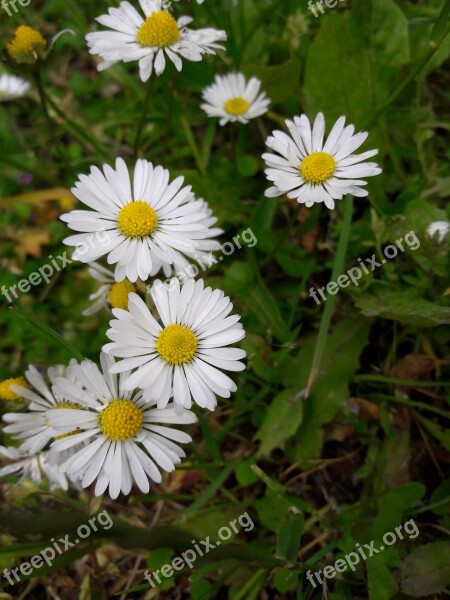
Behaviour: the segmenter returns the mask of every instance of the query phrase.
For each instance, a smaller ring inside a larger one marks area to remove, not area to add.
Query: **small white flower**
[[[30,83],[24,79],[13,75],[2,73],[0,76],[0,102],[4,102],[8,101],[15,100],[23,96],[28,92],[31,87]]]
[[[204,102],[200,107],[211,117],[220,117],[220,125],[236,121],[246,124],[252,119],[262,115],[267,112],[270,101],[266,96],[264,92],[260,94],[261,81],[254,76],[247,82],[242,73],[232,73],[225,76],[220,76],[216,75],[214,84],[204,89],[202,94]]]
[[[316,203],[324,202],[329,209],[335,208],[335,200],[349,194],[360,197],[367,196],[368,190],[361,188],[368,183],[360,178],[378,175],[382,171],[376,163],[360,163],[377,154],[379,150],[371,150],[359,155],[352,153],[361,146],[368,136],[367,132],[354,134],[354,125],[345,126],[345,117],[339,117],[324,144],[325,122],[323,114],[318,113],[312,128],[309,119],[304,114],[299,117],[294,117],[294,121],[285,120],[291,136],[281,131],[274,131],[265,144],[278,154],[265,153],[263,158],[269,168],[265,171],[267,178],[275,184],[265,192],[267,197],[274,197],[286,194],[309,207]]]
[[[427,227],[427,232],[430,238],[434,238],[437,233],[437,241],[439,244],[443,242],[450,230],[450,223],[446,221],[437,221],[432,223]]]
[[[96,480],[95,495],[102,495],[108,487],[111,498],[116,499],[120,492],[129,495],[134,481],[143,493],[149,492],[149,479],[161,483],[160,467],[170,473],[186,454],[177,444],[192,442],[190,435],[165,425],[188,424],[196,422],[195,414],[187,410],[178,415],[171,404],[162,410],[146,403],[142,397],[142,392],[124,390],[123,381],[130,374],[125,372],[119,379],[110,373],[115,359],[101,352],[102,372],[92,361],[83,361],[76,371],[77,382],[73,384],[69,379],[57,378],[54,388],[55,393],[64,397],[67,402],[75,402],[80,406],[80,410],[67,411],[56,409],[49,411],[48,416],[51,426],[64,432],[69,427],[77,427],[81,432],[57,441],[52,444],[52,451],[65,451],[84,441],[85,447],[77,451],[61,465],[60,470],[72,478],[81,480],[82,487],[86,488]]]
[[[144,389],[144,398],[148,401],[157,401],[160,408],[166,406],[172,394],[177,408],[190,408],[193,400],[200,406],[213,411],[217,403],[216,395],[227,399],[236,389],[235,383],[220,370],[241,371],[246,367],[240,361],[247,355],[242,349],[226,347],[244,338],[245,333],[238,315],[228,316],[234,306],[222,290],[204,289],[203,281],[188,280],[181,289],[178,279],[173,278],[168,286],[158,281],[151,287],[151,295],[162,324],[155,319],[141,298],[135,294],[129,294],[128,312],[118,309],[112,311],[118,320],[112,320],[107,335],[114,342],[104,346],[104,350],[123,359],[114,366],[111,372],[120,372],[134,368],[138,369],[123,382],[127,389],[138,387]]]
[[[109,8],[108,14],[100,16],[95,20],[114,31],[101,31],[87,34],[86,39],[91,54],[100,55],[103,61],[97,68],[102,71],[120,61],[139,61],[140,79],[145,82],[149,79],[154,68],[156,74],[159,75],[165,70],[166,56],[172,61],[178,71],[182,70],[182,58],[192,61],[202,61],[202,54],[215,54],[215,50],[224,48],[218,42],[227,40],[226,32],[211,28],[192,30],[186,26],[193,21],[191,17],[182,17],[177,20],[166,10],[162,0],[139,0],[144,17],[127,1],[121,2],[118,8]]]
[[[171,275],[173,270],[182,270],[190,264],[186,257],[200,259],[207,256],[209,251],[221,249],[219,242],[211,239],[222,233],[222,229],[210,228],[216,221],[204,200],[195,198],[190,186],[182,187],[185,178],[179,177],[169,184],[169,171],[144,160],[137,160],[132,183],[125,162],[118,158],[115,170],[106,164],[102,172],[93,166],[89,176],[81,175],[71,192],[93,211],[75,210],[60,217],[70,228],[81,233],[65,238],[64,244],[78,246],[73,255],[74,259],[86,263],[95,261],[106,253],[108,264],[116,264],[115,281],[122,281],[126,278],[133,283],[139,278],[143,281],[156,274],[162,269],[167,277]],[[91,244],[96,232],[106,234],[107,242]]]
[[[42,480],[42,475],[48,479],[50,490],[62,489],[67,491],[68,487],[68,481],[65,475],[59,472],[59,465],[54,462],[55,457],[55,453],[51,451],[45,451],[34,455],[30,455],[16,447],[6,447],[0,446],[0,454],[7,459],[10,463],[0,469],[0,478],[10,474],[20,474],[20,478],[19,483],[24,480],[30,480],[39,485]]]
[[[103,283],[98,290],[89,296],[89,300],[93,301],[93,304],[82,312],[82,316],[89,316],[94,314],[105,308],[119,308],[126,309],[128,305],[128,294],[136,291],[136,286],[126,279],[120,282],[116,282],[112,272],[96,262],[92,262],[88,270],[89,274],[96,280]]]
[[[65,409],[73,408],[73,406],[61,401],[61,398],[55,397],[49,389],[43,377],[35,367],[30,365],[24,376],[33,389],[29,389],[18,385],[11,385],[11,390],[29,401],[27,412],[7,413],[3,415],[3,420],[10,424],[3,428],[3,432],[14,434],[14,440],[24,440],[20,446],[20,451],[33,455],[45,448],[49,441],[57,435],[49,425],[47,418],[47,411],[58,406]],[[49,368],[47,372],[48,378],[52,383],[55,378],[64,374],[73,380],[73,369],[76,363],[72,360],[69,367],[58,366]],[[65,434],[69,433],[73,428],[69,427]]]

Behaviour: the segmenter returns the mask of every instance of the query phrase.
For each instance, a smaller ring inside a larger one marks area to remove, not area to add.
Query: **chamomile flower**
[[[65,245],[80,246],[73,254],[73,258],[85,263],[92,262],[107,254],[107,262],[115,265],[115,279],[119,282],[126,278],[133,284],[139,277],[143,282],[163,269],[166,276],[171,275],[173,270],[182,270],[190,264],[186,257],[199,259],[220,248],[219,242],[213,239],[223,230],[211,227],[216,221],[204,200],[195,198],[190,186],[183,187],[184,178],[180,176],[169,184],[169,171],[144,160],[137,160],[132,182],[124,161],[117,158],[115,170],[106,164],[102,172],[93,166],[89,176],[81,176],[71,192],[93,211],[75,210],[60,217],[70,228],[81,233],[69,237],[64,240]],[[99,244],[91,244],[96,232],[107,237],[106,242]]]
[[[65,378],[58,378],[53,388],[55,394],[63,397],[66,402],[77,403],[81,409],[70,411],[56,409],[49,411],[48,416],[51,426],[64,432],[70,427],[76,426],[81,432],[53,442],[52,451],[65,451],[82,442],[86,445],[67,459],[60,467],[61,472],[81,482],[82,487],[87,487],[96,480],[95,495],[102,495],[108,487],[111,498],[116,499],[120,492],[129,495],[134,481],[143,493],[149,492],[149,479],[161,483],[160,468],[166,471],[173,471],[185,454],[178,444],[192,441],[190,436],[169,425],[190,424],[196,421],[195,414],[186,410],[177,415],[172,404],[161,410],[143,400],[142,393],[124,389],[123,382],[130,374],[125,371],[119,379],[110,373],[115,360],[103,352],[100,356],[102,371],[91,361],[84,361],[76,369],[76,384]]]
[[[4,73],[0,74],[0,102],[5,102],[18,99],[24,96],[28,92],[31,87],[29,82],[22,78]]]
[[[66,476],[59,472],[59,465],[52,460],[54,453],[50,451],[45,451],[30,455],[18,448],[0,446],[0,455],[8,460],[8,464],[0,468],[0,478],[10,474],[19,474],[20,478],[19,483],[25,480],[30,480],[39,485],[44,477],[48,480],[50,490],[62,489],[67,491],[68,487],[68,481]]]
[[[14,434],[14,439],[22,441],[20,448],[22,452],[33,455],[45,448],[49,441],[57,435],[49,425],[46,412],[51,408],[58,407],[66,409],[74,408],[73,404],[69,404],[54,396],[40,373],[34,366],[31,365],[24,375],[32,389],[19,385],[11,385],[12,392],[29,401],[27,412],[7,413],[3,415],[3,419],[8,425],[3,428],[3,432]],[[47,370],[48,379],[53,382],[57,376],[65,373],[73,380],[73,368],[76,361],[72,361],[68,368],[62,366],[52,367]],[[72,431],[74,427],[69,427],[65,434]]]
[[[10,388],[13,386],[29,387],[26,381],[23,377],[17,377],[15,378],[10,378],[0,381],[0,400],[10,401],[23,402],[26,400]]]
[[[432,223],[427,227],[427,232],[430,238],[436,237],[438,243],[441,244],[445,239],[450,230],[450,223],[446,221],[437,221]]]
[[[103,61],[97,68],[101,71],[120,61],[139,61],[140,77],[143,82],[148,81],[154,68],[156,75],[160,75],[165,69],[166,57],[172,61],[178,71],[182,70],[182,59],[201,62],[203,54],[215,54],[215,50],[224,48],[218,42],[225,41],[227,37],[225,32],[211,28],[192,30],[186,26],[193,21],[191,17],[182,17],[176,20],[166,8],[163,0],[138,0],[144,16],[127,1],[121,2],[118,8],[109,8],[108,14],[100,16],[96,20],[111,30],[90,33],[85,37],[91,54],[100,56]]]
[[[262,115],[267,112],[270,101],[266,96],[264,92],[260,94],[261,81],[254,76],[247,82],[242,73],[232,73],[225,76],[216,76],[213,84],[205,89],[202,94],[204,102],[200,107],[211,117],[220,117],[220,125],[236,121],[246,124],[252,119]]]
[[[18,64],[32,64],[43,57],[47,46],[47,42],[39,32],[31,27],[27,26],[19,26],[16,30],[13,38],[7,46],[7,51],[11,59]]]
[[[128,294],[136,291],[136,286],[126,279],[120,282],[116,282],[113,273],[98,263],[93,262],[88,270],[89,274],[95,279],[103,284],[99,287],[97,291],[90,295],[88,299],[94,302],[90,307],[82,312],[83,316],[89,316],[98,312],[104,308],[119,308],[126,309],[128,306]]]
[[[169,284],[155,283],[150,292],[161,322],[156,321],[141,298],[135,294],[129,294],[128,312],[118,309],[112,311],[118,320],[112,320],[107,335],[113,342],[104,346],[104,350],[123,359],[114,366],[112,373],[136,368],[135,372],[126,378],[124,385],[128,390],[137,387],[144,388],[144,398],[148,401],[157,401],[159,408],[165,408],[172,394],[177,409],[191,407],[192,399],[200,406],[213,411],[217,403],[216,395],[227,399],[236,389],[236,383],[221,371],[241,371],[246,367],[239,361],[247,355],[242,349],[226,347],[244,338],[245,333],[238,315],[228,316],[234,307],[223,291],[204,287],[203,281],[188,280],[181,289],[178,279],[173,278]]]
[[[377,164],[363,161],[377,154],[379,150],[371,150],[361,154],[352,154],[369,137],[367,132],[354,134],[354,125],[345,126],[345,117],[339,117],[324,144],[325,122],[323,114],[319,112],[312,127],[306,115],[294,117],[294,121],[285,120],[291,136],[281,131],[274,131],[265,144],[277,154],[266,153],[262,156],[267,165],[266,176],[275,185],[266,191],[266,196],[275,197],[285,194],[310,208],[315,203],[324,202],[328,209],[334,209],[336,200],[348,194],[359,197],[368,196],[368,191],[361,187],[368,184],[362,178],[378,175],[381,171]]]

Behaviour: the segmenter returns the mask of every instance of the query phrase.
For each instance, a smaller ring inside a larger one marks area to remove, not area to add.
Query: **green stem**
[[[69,130],[83,143],[88,143],[98,152],[107,158],[108,153],[103,145],[99,142],[81,125],[66,115],[66,113],[62,110],[59,107],[50,96],[47,96],[48,103],[51,107],[66,124]]]
[[[55,147],[62,161],[67,169],[67,161],[66,157],[61,148],[56,138],[54,131],[54,125],[51,119],[48,111],[47,98],[43,84],[40,70],[38,68],[34,74],[34,78],[43,110],[47,122],[50,138],[52,143]]]
[[[352,379],[355,383],[367,382],[382,383],[393,385],[402,385],[412,387],[441,387],[450,386],[450,382],[440,381],[428,381],[409,379],[403,379],[387,376],[372,374],[363,374],[359,375],[355,375]]]
[[[326,301],[324,310],[322,316],[319,333],[316,344],[310,373],[308,379],[304,397],[307,398],[317,377],[326,346],[333,310],[335,299],[335,295],[329,295]],[[344,211],[342,227],[330,281],[335,281],[343,271],[351,225],[353,208],[353,197],[347,196],[344,201]]]
[[[140,118],[136,132],[134,144],[134,159],[137,160],[139,153],[139,148],[146,119],[147,116],[152,88],[151,84],[154,78],[151,78],[147,83],[147,87],[145,95]]]
[[[202,156],[189,123],[185,116],[183,114],[180,118],[181,125],[184,133],[194,157],[196,164],[198,170],[204,178],[206,174],[205,168],[202,160]]]

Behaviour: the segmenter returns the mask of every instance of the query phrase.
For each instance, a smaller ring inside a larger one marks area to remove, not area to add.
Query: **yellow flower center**
[[[141,238],[149,235],[155,231],[158,223],[157,213],[148,203],[141,200],[137,200],[124,206],[120,211],[118,217],[118,226],[122,233],[128,237],[137,238]]]
[[[149,16],[139,29],[137,35],[137,40],[141,46],[148,47],[158,47],[162,48],[172,45],[180,39],[180,32],[176,21],[172,15],[165,11],[156,11]]]
[[[16,30],[14,38],[7,46],[8,53],[15,62],[20,63],[33,63],[38,59],[40,54],[45,50],[46,42],[40,33],[34,29],[28,26],[19,26]]]
[[[240,97],[236,97],[230,99],[225,102],[224,106],[224,110],[228,113],[234,116],[239,116],[245,114],[248,110],[250,106],[249,102],[245,99]]]
[[[110,289],[108,297],[110,305],[114,308],[120,308],[126,310],[128,307],[128,294],[136,291],[136,286],[127,280],[117,283],[113,284]]]
[[[69,402],[57,402],[55,408],[62,409],[78,409],[79,405]],[[57,440],[66,438],[76,434],[80,432],[80,428],[77,428],[77,429],[71,432],[57,436],[54,437],[54,440]],[[48,428],[50,426],[48,422],[46,424]]]
[[[13,384],[15,385],[19,385],[28,389],[31,387],[29,385],[23,377],[18,377],[16,378],[12,378],[6,379],[0,382],[0,399],[7,401],[18,401],[25,402],[26,400],[11,390],[10,386]]]
[[[314,152],[304,159],[300,167],[300,173],[303,178],[310,183],[317,184],[322,183],[330,178],[336,170],[336,163],[334,158],[330,154],[323,152]]]
[[[198,341],[196,335],[188,328],[184,326],[176,324],[172,324],[167,327],[159,334],[156,346],[157,351],[165,361],[173,365],[177,365],[187,363],[192,360],[197,350]]]
[[[132,401],[123,399],[117,399],[112,401],[100,415],[99,425],[104,435],[112,441],[125,441],[134,437],[141,428],[143,420],[143,416],[142,412]]]

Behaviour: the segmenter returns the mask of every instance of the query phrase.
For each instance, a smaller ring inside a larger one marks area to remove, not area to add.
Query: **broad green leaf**
[[[444,541],[440,541],[416,547],[402,562],[400,568],[400,584],[402,592],[410,596],[419,598],[429,596],[443,591],[450,583],[450,542]]]
[[[386,292],[381,295],[371,294],[364,294],[355,299],[356,306],[361,310],[362,314],[369,317],[373,317],[377,316],[407,324],[414,325],[418,327],[425,328],[434,327],[438,325],[450,323],[450,308],[437,305],[416,296],[413,292],[407,291],[399,292]]]
[[[317,380],[309,397],[304,403],[303,421],[297,433],[293,459],[299,460],[303,458],[314,458],[319,456],[323,439],[323,425],[330,422],[336,415],[339,409],[349,397],[349,381],[359,367],[359,357],[368,339],[369,326],[368,322],[359,318],[343,319],[337,324],[331,330]],[[285,384],[291,388],[295,385],[299,393],[305,388],[311,365],[316,339],[316,334],[306,339],[298,356],[286,370],[283,374],[285,378]]]
[[[310,113],[314,114],[319,111],[324,111],[327,117],[333,121],[343,114],[361,127],[368,123],[373,112],[388,96],[395,86],[399,71],[409,60],[409,44],[408,23],[399,6],[392,0],[355,0],[351,9],[340,14],[336,11],[330,11],[322,20],[318,34],[311,45],[305,69],[304,91]]]
[[[398,592],[398,586],[394,577],[386,565],[378,558],[372,557],[367,562],[368,588],[369,600],[389,600]]]
[[[254,76],[258,77],[262,83],[262,88],[274,104],[280,103],[292,98],[292,94],[295,94],[299,87],[300,83],[300,60],[293,59],[288,62],[281,65],[273,66],[266,66],[254,63],[242,63],[241,68],[242,72],[249,77]],[[289,85],[285,84],[289,81]]]
[[[425,494],[426,488],[423,483],[412,481],[390,489],[379,497],[377,501],[378,507],[378,515],[371,523],[367,533],[368,539],[381,539],[384,534],[389,531],[394,532],[396,527],[401,525],[404,521],[406,511],[414,506]],[[409,537],[407,533],[403,533],[405,539]]]
[[[293,565],[297,560],[297,555],[299,550],[304,521],[302,515],[297,512],[290,512],[285,520],[281,524],[277,534],[277,547],[276,554],[277,558],[285,559],[287,563]]]
[[[447,479],[436,488],[431,496],[430,500],[430,504],[432,505],[436,504],[436,507],[430,509],[435,513],[440,515],[449,514],[450,512],[450,479]]]
[[[295,589],[296,585],[297,586],[300,575],[298,571],[283,568],[276,570],[274,575],[273,582],[276,589],[281,593],[285,593]]]
[[[284,443],[287,439],[295,434],[302,421],[303,413],[303,401],[296,390],[290,389],[280,392],[272,401],[268,409],[264,423],[256,435],[257,439],[261,440],[261,445],[259,451],[260,455],[269,454],[275,447],[282,447]]]

